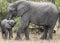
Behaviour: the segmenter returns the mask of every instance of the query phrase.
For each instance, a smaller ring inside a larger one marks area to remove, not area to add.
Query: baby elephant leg
[[[6,30],[5,33],[4,39],[7,39],[8,35],[8,30]]]
[[[12,29],[9,29],[9,39],[13,38],[13,34]]]

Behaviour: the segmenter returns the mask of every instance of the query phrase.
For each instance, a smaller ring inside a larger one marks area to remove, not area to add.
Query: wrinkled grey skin
[[[16,23],[16,21],[11,19],[12,20],[9,20],[5,19],[1,21],[1,25],[2,37],[5,39],[7,39],[9,33],[9,39],[13,38],[13,37],[12,33],[13,35],[12,29]]]
[[[18,28],[16,39],[21,39],[21,34],[22,30],[24,30],[26,39],[29,39],[29,33],[28,29],[29,23],[31,23],[41,26],[41,25],[44,26],[45,30],[44,28],[44,33],[42,37],[40,38],[43,39],[52,39],[53,31],[55,25],[57,20],[59,11],[58,11],[57,7],[53,4],[49,2],[35,2],[23,1],[20,1],[16,2],[10,5],[9,11],[8,18],[12,19],[12,18],[17,16],[21,16],[21,26],[19,26],[19,30]]]

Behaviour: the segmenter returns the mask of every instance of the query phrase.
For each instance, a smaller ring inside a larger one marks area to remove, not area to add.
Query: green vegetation
[[[7,0],[0,0],[0,21],[5,18],[6,18],[8,10],[7,7]]]
[[[60,7],[60,0],[56,0],[55,3],[56,1],[56,5]]]
[[[15,17],[16,24],[13,29],[14,32],[17,32],[15,31],[19,28],[21,21],[20,23],[21,19],[22,18],[18,17],[16,19]]]

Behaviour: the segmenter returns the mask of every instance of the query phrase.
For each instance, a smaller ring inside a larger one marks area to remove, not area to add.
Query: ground
[[[51,40],[41,40],[40,37],[42,35],[36,34],[30,34],[30,40],[26,40],[24,36],[24,35],[21,36],[23,37],[22,40],[15,40],[16,35],[14,33],[14,38],[10,40],[8,39],[6,40],[2,39],[1,32],[0,35],[0,43],[60,43],[60,29],[57,29],[57,24],[55,28],[57,32],[55,32],[57,33],[53,35],[53,39]]]

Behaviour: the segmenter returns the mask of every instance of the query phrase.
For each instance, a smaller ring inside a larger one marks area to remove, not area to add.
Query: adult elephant
[[[17,34],[16,39],[21,39],[21,34],[22,30],[24,30],[26,39],[29,39],[29,33],[28,29],[29,23],[32,23],[40,26],[44,26],[45,30],[44,28],[44,33],[42,37],[40,38],[43,39],[52,39],[52,35],[54,35],[52,33],[57,20],[59,11],[58,11],[57,7],[53,4],[49,2],[37,2],[23,1],[18,1],[10,5],[9,10],[8,18],[12,19],[15,15],[15,18],[17,16],[21,16],[21,27],[20,25],[18,31],[17,29]]]

